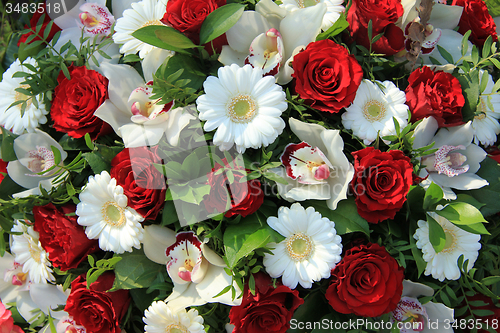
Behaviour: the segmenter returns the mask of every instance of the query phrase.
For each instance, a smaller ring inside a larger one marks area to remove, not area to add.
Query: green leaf
[[[197,47],[191,40],[181,33],[173,28],[165,26],[151,25],[139,29],[132,33],[132,36],[146,43],[163,49],[170,50],[183,53],[186,53],[185,49],[188,49]]]
[[[346,29],[349,25],[346,19],[346,15],[342,14],[337,20],[328,30],[324,32],[319,34],[316,38],[316,41],[318,41],[330,38],[336,36]]]
[[[89,133],[85,133],[85,137],[84,135],[85,142],[87,146],[90,150],[94,150],[95,148],[94,144],[93,144],[90,136]]]
[[[500,200],[497,199],[500,197],[500,165],[496,161],[488,157],[483,161],[481,163],[481,167],[476,174],[480,177],[488,181],[489,185],[483,187],[479,189],[471,190],[467,191],[467,193],[479,201],[486,205],[480,209],[481,213],[486,217],[500,212]]]
[[[469,195],[461,193],[457,195],[457,197],[456,201],[459,202],[464,202],[469,204],[473,206],[478,209],[480,209],[486,205],[478,201],[473,197]]]
[[[450,64],[454,64],[454,61],[452,55],[445,49],[439,45],[437,45],[438,50],[441,56]]]
[[[469,45],[468,44],[468,39],[472,31],[470,30],[466,32],[462,39],[461,46],[461,54],[463,57],[467,53]]]
[[[54,161],[55,165],[59,165],[60,162],[61,164],[61,153],[57,147],[51,145],[50,147],[52,152],[53,152],[54,157]]]
[[[479,102],[480,89],[479,78],[479,72],[480,71],[476,70],[468,74],[462,74],[457,76],[462,88],[463,94],[465,98],[465,103],[462,109],[462,113],[464,121],[468,121],[473,119],[475,114],[476,109]]]
[[[194,58],[190,56],[183,54],[178,53],[171,57],[168,61],[161,76],[159,72],[156,73],[156,76],[165,78],[166,79],[171,75],[175,73],[180,69],[184,69],[183,70],[176,80],[183,79],[190,80],[186,86],[197,90],[201,88],[203,83],[206,79],[206,75],[202,72],[198,61]],[[174,82],[167,80],[173,84]],[[161,67],[159,71],[162,69]]]
[[[173,201],[166,201],[164,207],[162,215],[162,221],[161,225],[164,226],[172,224],[178,221],[179,221],[175,206]]]
[[[278,183],[286,185],[288,184],[287,180],[275,173],[271,171],[267,171],[262,174],[265,178],[276,182],[277,183]]]
[[[500,276],[488,276],[490,277],[483,278],[481,281],[481,283],[488,286],[488,285],[492,285],[500,282]]]
[[[475,234],[490,234],[485,227],[483,223],[473,223],[475,224],[463,225],[456,225],[460,228],[468,232]]]
[[[14,141],[17,136],[8,131],[2,127],[0,127],[2,134],[1,152],[2,160],[6,162],[14,161],[18,159],[15,153],[13,145]]]
[[[438,204],[437,203],[443,199],[443,192],[441,188],[439,186],[432,182],[425,192],[423,207],[425,211],[433,210],[434,206]]]
[[[356,204],[354,198],[352,197],[345,200],[341,200],[337,205],[337,209],[333,210],[329,209],[325,201],[317,201],[313,200],[307,201],[307,205],[315,208],[324,217],[326,217],[335,223],[335,227],[339,235],[355,232],[362,232],[369,236],[370,232],[370,229],[367,221],[358,214]]]
[[[490,36],[489,34],[483,46],[482,51],[482,55],[481,53],[482,58],[486,58],[490,55],[492,43],[493,42],[491,34]]]
[[[428,215],[427,216],[427,220],[429,227],[429,239],[433,247],[436,252],[437,253],[441,252],[445,247],[446,243],[446,235],[442,227],[435,219]]]
[[[90,166],[92,170],[95,174],[99,174],[103,171],[108,170],[110,170],[111,166],[109,162],[108,164],[103,158],[102,155],[96,152],[89,152],[91,153],[86,153],[82,154],[83,158],[87,161]]]
[[[500,0],[486,0],[485,2],[488,9],[489,14],[493,17],[495,17],[500,16]]]
[[[480,211],[472,205],[467,203],[454,201],[445,206],[442,210],[436,210],[435,212],[441,216],[445,217],[447,219],[451,222],[458,225],[468,225],[483,222],[487,223]]]
[[[146,288],[150,286],[155,279],[158,273],[165,269],[165,265],[160,265],[153,262],[146,257],[142,249],[138,250],[134,249],[132,253],[127,253],[121,254],[122,260],[115,265],[115,281],[112,290],[125,289]],[[149,273],[146,276],[145,273]]]
[[[244,12],[245,6],[241,4],[234,3],[230,3],[225,5],[218,8],[207,16],[204,21],[201,27],[200,32],[200,45],[206,44],[216,38],[228,31],[240,18]]]

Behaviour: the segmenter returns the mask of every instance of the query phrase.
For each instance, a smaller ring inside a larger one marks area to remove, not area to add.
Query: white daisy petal
[[[145,333],[160,333],[171,332],[194,333],[204,333],[203,318],[199,315],[197,309],[192,309],[186,312],[185,308],[174,312],[164,301],[154,301],[144,313],[143,321],[146,323],[145,329]]]

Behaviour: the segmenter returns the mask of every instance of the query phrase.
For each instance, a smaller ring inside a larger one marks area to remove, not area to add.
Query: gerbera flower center
[[[298,0],[298,5],[300,8],[304,8],[316,5],[316,4],[320,3],[320,0]]]
[[[363,107],[363,114],[368,121],[373,122],[378,121],[384,118],[386,113],[386,108],[384,104],[378,100],[372,99],[365,103]]]
[[[30,96],[28,96],[20,92],[16,91],[14,97],[15,101],[27,101],[26,104],[27,104],[26,106],[28,109],[31,105],[32,104]],[[18,88],[26,89],[30,87],[29,85],[20,85]],[[16,105],[20,108],[21,108],[22,104],[21,102],[20,104]]]
[[[302,233],[297,233],[289,237],[286,241],[286,249],[289,256],[292,260],[297,261],[302,261],[308,259],[312,254],[314,249],[314,245],[309,236]]]
[[[484,113],[482,113],[478,115],[473,118],[477,120],[482,120],[486,118],[486,114]]]
[[[187,329],[185,326],[177,324],[171,324],[167,326],[165,330],[165,333],[188,333]]]
[[[456,246],[456,236],[453,232],[452,230],[446,229],[445,228],[445,233],[446,237],[444,249],[440,252],[449,253],[447,252],[452,252],[455,250]]]
[[[106,223],[114,227],[120,227],[124,225],[126,221],[126,220],[123,208],[119,206],[114,202],[106,202],[103,206],[102,211],[103,217]]]
[[[41,262],[41,251],[39,247],[29,242],[29,252],[31,257],[36,263],[40,264]]]
[[[147,27],[145,26],[158,25],[165,25],[159,20],[150,20],[146,22],[139,28]]]
[[[250,95],[238,95],[232,98],[229,102],[227,107],[228,115],[233,122],[240,123],[248,123],[256,116],[257,112],[256,104],[253,100]]]
[[[31,172],[36,173],[44,172],[50,168],[55,165],[55,160],[53,152],[45,147],[41,147],[37,146],[35,150],[28,151],[27,158],[28,161],[26,166]]]

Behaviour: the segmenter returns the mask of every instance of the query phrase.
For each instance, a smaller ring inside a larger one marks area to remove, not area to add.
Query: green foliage
[[[191,49],[197,47],[192,41],[183,34],[171,27],[160,25],[152,25],[143,27],[132,33],[132,36],[145,43],[164,49],[182,53],[191,53],[186,49]]]
[[[157,277],[158,273],[162,272],[165,268],[165,266],[154,263],[146,257],[142,249],[140,250],[135,249],[130,253],[125,253],[120,255],[121,259],[115,266],[114,270],[115,272],[115,281],[112,290],[125,289],[147,288],[151,286]]]
[[[342,13],[339,18],[328,30],[321,33],[316,37],[316,41],[318,41],[334,37],[338,35],[344,31],[349,25],[347,21],[346,13]]]
[[[230,3],[216,9],[206,17],[201,27],[200,32],[200,46],[207,43],[218,37],[226,32],[239,20],[243,13],[245,6],[240,4],[234,3]]]
[[[91,284],[95,282],[101,275],[107,271],[113,270],[116,265],[122,258],[118,256],[115,256],[109,259],[102,259],[96,262],[92,255],[88,255],[88,261],[91,267],[87,272],[86,279],[87,285],[87,289],[89,289]]]

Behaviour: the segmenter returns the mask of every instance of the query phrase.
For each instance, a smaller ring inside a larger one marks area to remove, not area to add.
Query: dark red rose
[[[408,79],[409,84],[405,91],[406,93],[406,102],[412,114],[411,120],[414,122],[432,115],[437,121],[440,127],[446,127],[455,126],[463,124],[462,115],[461,111],[465,101],[460,83],[457,78],[450,74],[442,71],[435,72],[425,65],[421,68],[417,69],[411,73]]]
[[[122,151],[113,158],[111,165],[110,175],[117,180],[117,184],[123,187],[124,193],[128,199],[128,206],[134,209],[146,219],[150,219],[154,220],[164,205],[166,190],[166,184],[164,176],[153,166],[153,163],[161,164],[161,160],[157,153],[157,147],[150,148],[146,147],[141,147],[137,148],[127,148]]]
[[[208,179],[208,183],[211,187],[210,193],[204,197],[203,202],[208,213],[210,214],[226,212],[230,200],[230,208],[225,214],[226,217],[231,217],[235,215],[240,215],[245,217],[257,211],[262,204],[264,199],[264,193],[261,188],[261,183],[256,179],[240,182],[242,178],[246,176],[246,171],[243,167],[238,167],[235,163],[229,164],[223,159],[227,169],[231,171],[235,179],[231,183],[227,176],[227,171],[218,173],[217,171],[224,167],[217,163],[210,173],[207,175]]]
[[[409,158],[400,150],[392,150],[387,152],[383,152],[372,147],[369,147],[352,153],[355,159],[355,174],[351,184],[355,197],[358,213],[370,223],[377,223],[385,220],[394,218],[395,214],[400,210],[406,200],[406,196],[413,182],[413,166]]]
[[[77,223],[77,217],[75,214],[76,207],[70,204],[57,208],[51,203],[44,206],[34,206],[33,211],[35,221],[34,226],[34,230],[38,232],[42,246],[49,255],[49,259],[55,267],[57,267],[63,271],[77,267],[82,261],[87,259],[87,255],[95,252],[99,250],[98,240],[89,240],[86,235],[83,227]],[[74,214],[68,217],[67,214]]]
[[[332,271],[332,279],[325,296],[335,311],[345,314],[353,313],[359,316],[376,317],[394,310],[401,298],[403,287],[404,271],[385,249],[377,244],[368,243],[368,245],[361,245],[347,250],[343,259]]]
[[[486,150],[488,154],[488,156],[494,160],[498,163],[500,163],[500,150],[498,147],[494,147],[494,146],[492,147],[488,147]]]
[[[467,31],[471,30],[471,34],[469,38],[477,47],[482,47],[487,38],[491,35],[494,42],[498,42],[498,37],[496,31],[496,25],[491,15],[489,14],[487,6],[483,0],[454,0],[452,4],[464,7],[459,23],[459,27],[458,32],[464,35]]]
[[[476,314],[476,319],[479,324],[479,320],[483,324],[483,328],[477,330],[477,333],[487,333],[491,332],[485,328],[491,329],[495,332],[500,332],[500,307],[494,303],[492,299],[482,294],[476,294],[473,296],[466,296],[468,302],[472,310],[472,311],[479,310],[487,310],[492,312],[492,314],[485,316],[477,316]],[[471,319],[469,309],[467,312],[461,316],[456,319],[463,320],[461,321]],[[459,307],[461,308],[467,306],[465,299]],[[475,305],[477,304],[485,304],[483,305]]]
[[[1,159],[0,160],[0,183],[2,182],[5,176],[1,173],[3,173],[7,174],[7,168],[8,162],[6,162]]]
[[[98,333],[121,333],[120,322],[127,310],[130,302],[130,299],[128,290],[119,290],[112,292],[106,292],[112,288],[115,277],[113,272],[105,272],[96,281],[91,284],[89,289],[87,289],[86,274],[82,274],[71,283],[71,292],[67,300],[66,305],[64,310],[74,319],[77,325],[85,326],[87,332]]]
[[[293,65],[294,73],[291,75],[296,79],[295,84],[295,89],[299,96],[316,109],[323,111],[334,113],[338,112],[343,108],[350,105],[354,98],[363,76],[362,68],[353,56],[348,53],[347,49],[337,44],[331,40],[328,39],[315,42],[309,44],[305,49],[293,57]]]
[[[54,97],[50,113],[53,120],[56,130],[66,133],[70,136],[76,138],[81,138],[88,132],[92,139],[111,132],[111,127],[100,119],[94,116],[94,113],[105,100],[108,99],[108,79],[97,72],[92,70],[88,70],[85,66],[80,67],[70,66],[69,70],[71,78],[69,81],[61,71],[58,77],[58,85],[55,89]]]
[[[404,48],[405,37],[403,31],[398,27],[395,24],[404,12],[401,0],[354,0],[347,14],[347,20],[349,24],[348,29],[356,43],[361,45],[368,49],[370,48],[370,42],[368,34],[368,29],[369,21],[372,20],[372,38],[380,34],[384,34],[372,46],[372,52],[388,55],[393,55],[400,51]]]
[[[271,278],[265,274],[260,272],[254,275],[256,295],[252,295],[247,285],[244,290],[242,304],[239,306],[232,307],[229,316],[231,324],[235,325],[234,333],[260,333],[264,332],[283,333],[287,331],[290,327],[290,321],[294,312],[304,301],[300,298],[297,290],[292,290],[288,287],[284,286],[279,282],[276,283],[276,288],[273,287]]]
[[[26,43],[28,37],[34,34],[37,30],[37,24],[42,15],[45,15],[43,21],[42,27],[40,31],[39,30],[39,35],[44,36],[46,27],[51,20],[49,16],[46,12],[46,6],[44,1],[42,8],[43,8],[43,11],[39,12],[38,6],[36,11],[30,20],[30,26],[25,25],[25,29],[30,29],[31,31],[26,33],[21,36],[18,42],[17,46],[20,46],[21,43]],[[47,38],[47,41],[51,41],[55,34],[62,29],[54,23],[53,23]],[[38,36],[33,39],[27,44],[31,44],[34,41],[42,39]]]

